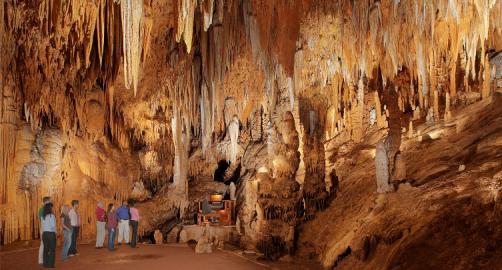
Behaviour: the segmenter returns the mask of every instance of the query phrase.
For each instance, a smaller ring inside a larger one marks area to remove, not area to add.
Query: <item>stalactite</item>
[[[133,86],[134,94],[136,96],[139,79],[140,64],[142,49],[142,38],[143,30],[142,26],[143,10],[143,0],[121,0],[121,7],[122,29],[123,36],[124,74],[125,84],[126,88],[130,88],[131,84]]]
[[[94,40],[94,34],[96,26],[96,22],[99,21],[99,7],[94,3],[88,2],[85,11],[86,13],[84,17],[84,21],[83,25],[84,27],[83,31],[85,36],[84,41],[85,68],[89,68],[91,64],[91,53],[92,47]],[[97,26],[100,27],[100,25]]]
[[[383,128],[381,127],[386,127],[386,118],[387,118],[384,112],[382,112],[382,108],[379,97],[378,92],[374,92],[375,97],[375,101],[376,113],[377,123],[378,127]]]
[[[195,0],[182,0],[178,2],[178,26],[176,34],[176,41],[179,42],[182,37],[186,45],[187,52],[190,53],[192,46],[194,26],[194,16],[195,10],[197,3]]]
[[[214,5],[214,0],[206,0],[204,5],[203,8],[204,18],[203,16],[204,31],[207,31],[212,23],[213,19],[213,15],[214,9],[213,11]]]
[[[107,3],[109,2],[106,0],[99,0],[98,5],[97,29],[97,37],[98,37],[97,41],[98,49],[99,61],[100,65],[102,65],[104,52],[105,36],[105,31],[106,27],[105,27]]]

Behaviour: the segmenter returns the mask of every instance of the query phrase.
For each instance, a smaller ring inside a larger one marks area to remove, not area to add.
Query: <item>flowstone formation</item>
[[[135,199],[141,213],[140,234],[149,238],[176,239],[181,226],[194,223],[199,203],[210,193],[234,190],[238,233],[232,243],[270,259],[302,258],[316,260],[324,266],[351,269],[397,268],[402,269],[447,268],[457,263],[465,268],[494,268],[499,265],[501,234],[499,227],[501,180],[500,110],[502,89],[502,0],[356,0],[303,0],[289,1],[267,0],[49,0],[31,1],[5,0],[0,7],[0,142],[0,244],[40,238],[36,212],[43,196],[51,196],[57,206],[77,198],[81,203],[83,240],[91,239],[95,233],[94,207],[98,201],[118,203],[125,199]],[[433,255],[425,247],[435,247]],[[417,258],[430,258],[426,263]]]

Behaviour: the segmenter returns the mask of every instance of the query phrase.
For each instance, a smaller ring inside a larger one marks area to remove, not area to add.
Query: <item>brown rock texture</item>
[[[177,225],[193,223],[199,201],[211,192],[228,190],[231,182],[236,185],[237,244],[270,259],[312,258],[326,267],[353,269],[422,269],[426,268],[495,269],[500,265],[502,234],[500,230],[501,157],[502,49],[502,0],[336,0],[36,0],[4,0],[0,6],[0,239],[2,245],[39,238],[37,214],[43,196],[51,196],[57,206],[77,198],[81,203],[83,240],[92,239],[95,232],[94,208],[98,201],[118,203],[125,199],[137,199],[142,218],[139,230],[142,235],[167,237]]]

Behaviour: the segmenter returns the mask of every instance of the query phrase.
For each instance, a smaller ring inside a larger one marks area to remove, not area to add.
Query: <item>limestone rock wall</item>
[[[374,251],[375,243],[397,241],[394,231],[362,237],[365,230],[351,231],[351,220],[370,220],[375,214],[363,215],[365,208],[384,209],[387,198],[395,196],[402,184],[421,185],[448,173],[456,164],[445,164],[446,157],[430,153],[433,158],[424,165],[408,149],[411,140],[434,144],[441,134],[429,130],[455,123],[457,137],[471,132],[472,116],[492,122],[500,86],[498,57],[502,48],[502,1],[449,0],[371,1],[168,0],[30,1],[6,0],[0,7],[1,69],[0,178],[1,244],[38,237],[34,214],[42,196],[52,195],[58,205],[73,199],[82,199],[85,219],[84,239],[93,234],[93,210],[96,201],[117,202],[126,198],[136,198],[143,215],[140,231],[167,230],[171,223],[189,221],[196,201],[207,193],[226,186],[211,181],[221,161],[230,162],[222,178],[237,182],[239,229],[242,247],[259,250],[271,259],[291,253],[319,258],[326,267],[341,263],[350,253],[349,246],[365,261]],[[329,241],[316,241],[309,228],[328,232],[333,225],[342,224],[337,232],[328,233]],[[465,146],[461,162],[467,164],[478,146]],[[498,157],[488,150],[489,141],[479,149],[491,160]],[[357,213],[344,220],[343,208]],[[380,215],[389,228],[400,227]],[[377,191],[396,191],[374,197]],[[443,144],[453,147],[454,141],[442,140]],[[470,115],[464,108],[477,108]],[[335,214],[328,220],[326,212]],[[396,207],[395,213],[406,211]],[[430,219],[417,222],[425,225]]]

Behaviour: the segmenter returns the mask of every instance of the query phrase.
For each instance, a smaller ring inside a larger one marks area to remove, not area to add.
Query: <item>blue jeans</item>
[[[114,248],[114,244],[116,232],[116,229],[108,229],[108,248],[109,250],[113,250]]]
[[[137,237],[138,221],[132,220],[130,220],[130,223],[132,227],[132,241],[130,242],[130,246],[132,247],[136,247],[137,241]]]
[[[69,255],[74,254],[74,255],[78,254],[77,248],[77,244],[76,244],[79,234],[80,226],[72,226],[72,234],[71,238],[72,240],[70,246],[70,248],[68,252]]]
[[[62,251],[62,260],[64,260],[68,259],[68,253],[72,240],[72,230],[68,230],[64,229],[63,231],[64,237],[64,241]]]

